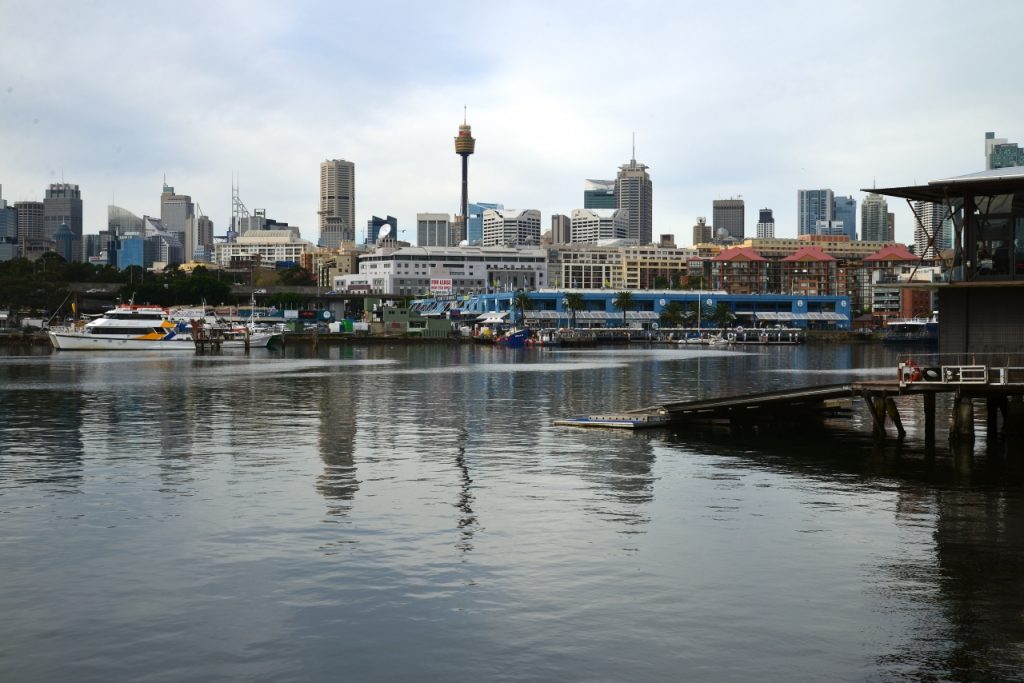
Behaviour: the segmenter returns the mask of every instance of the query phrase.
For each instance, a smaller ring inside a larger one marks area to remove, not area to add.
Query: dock
[[[559,426],[636,429],[705,424],[723,424],[740,429],[798,430],[820,425],[828,418],[850,417],[856,402],[863,402],[871,417],[873,436],[879,440],[887,439],[891,427],[899,440],[907,434],[895,398],[899,396],[920,396],[923,404],[925,444],[934,444],[936,421],[936,397],[940,394],[952,394],[953,398],[949,420],[951,441],[974,439],[974,401],[985,401],[988,435],[1024,435],[1024,369],[1016,367],[991,367],[977,364],[939,366],[922,373],[915,365],[909,373],[902,363],[892,379],[810,386],[708,399],[663,403],[617,414],[586,415],[554,421]]]

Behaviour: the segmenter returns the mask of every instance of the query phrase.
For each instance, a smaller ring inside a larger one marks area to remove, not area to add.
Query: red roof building
[[[753,294],[767,292],[769,261],[749,247],[736,247],[723,250],[710,261],[710,272],[712,288],[724,290],[731,294]]]

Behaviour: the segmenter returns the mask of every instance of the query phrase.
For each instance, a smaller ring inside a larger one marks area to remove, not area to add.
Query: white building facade
[[[603,240],[623,239],[627,238],[629,228],[628,213],[625,209],[583,209],[574,209],[571,216],[572,235],[570,243],[579,244],[594,244]]]
[[[292,230],[258,230],[248,232],[231,243],[219,243],[215,245],[214,262],[223,267],[229,266],[233,260],[241,259],[252,260],[255,256],[263,264],[272,264],[279,261],[300,262],[302,255],[314,253],[315,247],[312,242],[302,239]]]
[[[541,214],[539,210],[532,209],[522,210],[514,210],[504,209],[500,210],[488,209],[483,212],[483,246],[539,245],[541,232]]]

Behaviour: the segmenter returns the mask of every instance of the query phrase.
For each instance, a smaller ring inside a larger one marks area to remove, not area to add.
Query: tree
[[[660,313],[659,322],[662,327],[679,327],[685,317],[686,312],[682,303],[678,301],[669,301]]]
[[[719,301],[714,307],[706,316],[709,321],[717,327],[725,327],[731,323],[736,317],[731,311],[727,303]]]
[[[613,303],[614,306],[622,311],[623,315],[623,326],[624,328],[628,327],[627,320],[627,313],[633,306],[634,299],[632,293],[628,291],[619,291]]]
[[[516,316],[516,312],[518,309],[520,322],[525,328],[525,311],[532,309],[532,303],[528,294],[524,291],[517,292],[512,301],[513,323],[515,323]]]
[[[565,295],[564,300],[564,306],[571,311],[572,318],[571,325],[574,329],[576,326],[576,316],[577,312],[585,308],[585,304],[583,295],[577,292],[573,292]]]
[[[290,286],[314,286],[316,282],[311,272],[303,267],[296,265],[282,271],[278,275],[278,282],[283,285]]]

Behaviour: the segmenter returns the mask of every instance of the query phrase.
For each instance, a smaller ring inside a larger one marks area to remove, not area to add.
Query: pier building
[[[710,328],[722,327],[722,316],[729,317],[729,326],[761,327],[779,325],[804,329],[824,329],[849,330],[851,325],[850,302],[846,296],[810,296],[779,294],[770,295],[730,294],[721,290],[686,291],[674,290],[631,291],[632,301],[624,316],[628,327],[647,330],[658,329],[662,312],[672,305],[680,305],[689,311],[700,306],[701,316],[700,326]],[[587,328],[623,328],[623,311],[616,306],[618,292],[609,290],[577,290],[543,289],[528,293],[531,306],[525,313],[527,322],[538,327],[568,327],[574,317],[567,298],[568,293],[579,293],[584,307],[575,311],[576,326]],[[466,297],[457,304],[463,314],[510,313],[516,292],[499,292]],[[451,308],[451,302],[438,301],[419,308],[428,314],[431,309]]]

